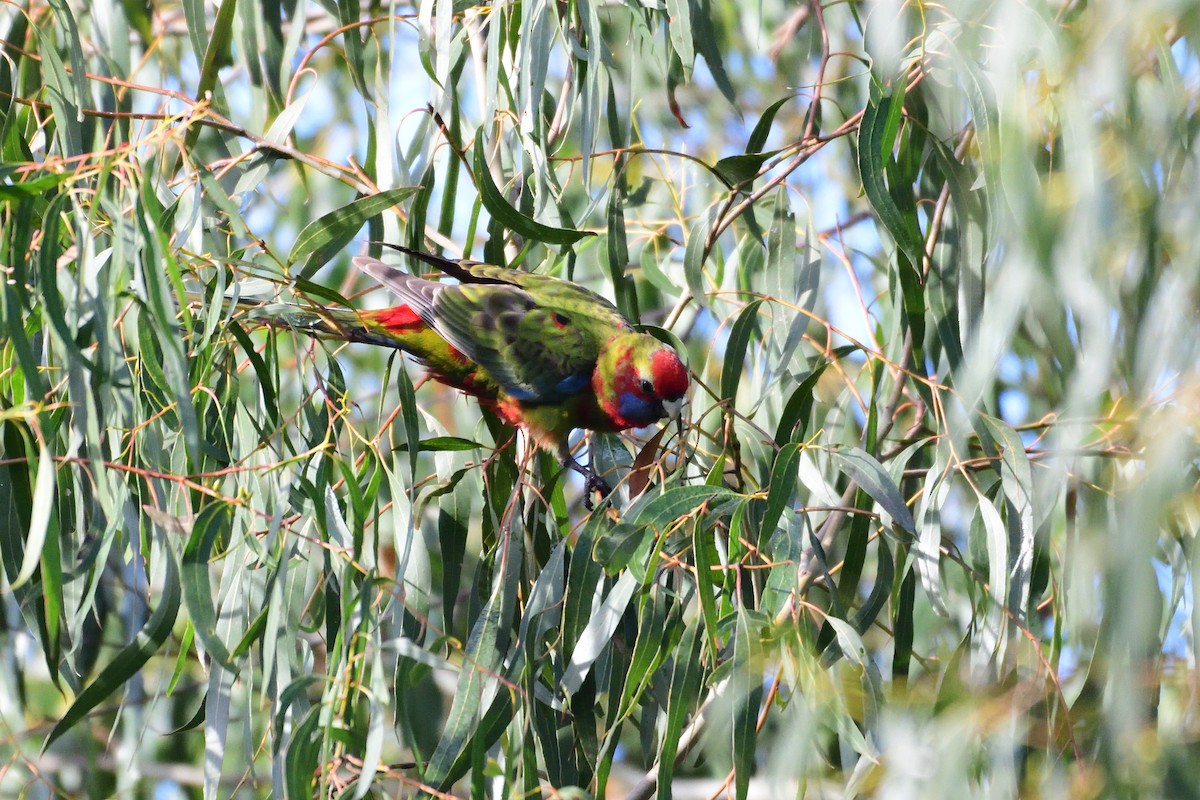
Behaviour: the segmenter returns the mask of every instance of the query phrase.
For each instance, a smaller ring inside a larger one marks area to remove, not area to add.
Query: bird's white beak
[[[663,408],[669,418],[676,419],[680,417],[681,412],[684,401],[682,397],[676,400],[668,400],[664,399],[662,402]]]

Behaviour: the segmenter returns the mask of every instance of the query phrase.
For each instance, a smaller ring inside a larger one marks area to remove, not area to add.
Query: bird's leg
[[[585,490],[584,505],[590,511],[594,508],[591,496],[592,491],[598,491],[602,498],[611,494],[612,489],[607,482],[598,475],[589,467],[585,467],[577,461],[571,453],[568,446],[564,445],[559,449],[558,456],[561,466],[574,470],[583,476],[585,480]]]

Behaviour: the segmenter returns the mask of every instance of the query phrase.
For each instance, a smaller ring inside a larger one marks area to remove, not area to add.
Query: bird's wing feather
[[[374,258],[359,256],[351,260],[357,268],[394,292],[424,321],[432,327],[436,327],[434,321],[436,317],[434,306],[437,295],[447,287],[439,283],[411,275]]]
[[[525,402],[554,403],[590,389],[592,375],[601,347],[614,334],[631,327],[611,303],[588,289],[558,278],[472,262],[451,262],[455,270],[442,269],[460,280],[460,284],[444,284],[410,275],[369,257],[354,258],[355,265],[397,293],[423,320],[472,361],[479,365],[510,395]],[[443,259],[413,252],[418,258],[440,267]]]
[[[437,319],[435,329],[481,366],[512,396],[527,402],[554,403],[588,389],[601,345],[608,336],[598,336],[594,325],[575,324],[573,319],[554,307],[542,305],[536,295],[518,287],[492,284],[471,284],[451,287],[439,295],[436,304]]]

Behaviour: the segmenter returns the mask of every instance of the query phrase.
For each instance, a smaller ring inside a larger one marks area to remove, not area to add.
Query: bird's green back
[[[511,395],[523,401],[553,403],[587,389],[602,345],[616,334],[633,329],[610,302],[589,289],[558,278],[481,264],[463,265],[472,276],[484,282],[446,286],[434,299],[434,324],[438,331],[490,374]]]

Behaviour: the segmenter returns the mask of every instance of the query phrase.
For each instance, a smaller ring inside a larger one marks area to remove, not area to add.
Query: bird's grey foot
[[[612,493],[612,489],[608,483],[589,469],[585,474],[586,483],[584,500],[585,508],[589,511],[593,509],[592,494],[593,491],[598,491],[602,499],[608,496]]]
[[[590,511],[594,508],[592,497],[593,492],[599,492],[602,498],[609,496],[612,492],[611,486],[591,469],[582,465],[568,451],[560,454],[561,463],[564,467],[578,472],[585,480],[585,487],[584,504],[586,509]]]

